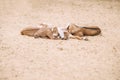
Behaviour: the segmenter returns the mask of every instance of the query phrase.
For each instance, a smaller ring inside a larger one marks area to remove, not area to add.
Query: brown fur
[[[64,36],[63,40],[72,39],[85,40],[89,40],[86,38],[81,37],[73,35],[72,35],[66,30],[68,29],[63,29],[64,31]]]
[[[100,28],[96,26],[84,27],[80,27],[74,24],[70,24],[67,28],[68,32],[75,36],[81,36],[79,37],[86,36],[94,36],[100,34],[101,32]]]
[[[40,37],[43,38],[56,39],[57,39],[59,35],[58,34],[57,27],[50,28],[48,25],[44,24],[40,24],[41,27],[40,28],[34,27],[28,27],[24,29],[21,31],[21,35],[25,35],[30,36],[36,38]],[[54,36],[54,34],[55,34],[55,35]]]
[[[26,28],[25,28],[21,31],[21,35],[25,35],[29,36],[34,37],[34,34],[41,28],[38,27],[34,27],[30,26]],[[45,28],[49,26],[45,24],[41,24],[38,26],[42,26],[42,29],[44,27]]]
[[[35,33],[40,29],[36,27],[28,27],[26,28],[21,31],[21,35],[25,35],[33,37]]]
[[[52,28],[45,27],[47,28],[41,28],[35,33],[34,34],[35,39],[36,38],[41,37],[42,38],[46,38],[53,39],[54,38],[53,33],[51,29]]]

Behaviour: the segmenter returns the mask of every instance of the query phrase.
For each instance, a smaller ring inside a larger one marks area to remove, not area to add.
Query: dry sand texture
[[[120,80],[120,0],[0,0],[0,80]],[[90,41],[68,40],[64,41],[60,40],[36,39],[29,37],[20,35],[20,31],[27,26],[31,25],[36,26],[34,25],[38,24],[42,22],[53,24],[59,27],[67,27],[66,25],[70,23],[74,23],[78,25],[85,26],[97,25],[101,28],[102,32],[102,36],[88,37]]]

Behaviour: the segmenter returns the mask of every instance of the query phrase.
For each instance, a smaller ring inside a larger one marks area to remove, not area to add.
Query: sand
[[[120,0],[0,0],[0,80],[120,80]],[[99,36],[92,36],[88,37],[89,41],[77,40],[73,39],[65,40],[54,40],[44,39],[38,38],[40,39],[35,39],[32,37],[24,36],[20,35],[20,31],[24,28],[28,26],[35,26],[41,23],[44,23],[56,25],[58,27],[66,27],[70,23],[74,23],[81,26],[90,26],[94,25],[100,27],[102,31],[102,36],[98,35]]]

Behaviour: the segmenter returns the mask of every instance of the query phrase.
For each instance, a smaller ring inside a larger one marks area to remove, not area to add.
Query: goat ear
[[[69,30],[70,25],[69,27],[68,25],[67,30]]]

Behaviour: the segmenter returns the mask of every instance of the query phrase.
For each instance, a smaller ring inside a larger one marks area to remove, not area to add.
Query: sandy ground
[[[118,0],[61,0],[0,0],[0,80],[120,80],[120,1]],[[20,35],[20,31],[24,28],[30,25],[34,26],[43,22],[53,24],[59,27],[67,27],[66,25],[70,23],[74,23],[81,26],[87,26],[96,25],[100,27],[102,31],[102,36],[88,37],[90,41],[86,41],[72,40],[74,39],[64,41],[62,40],[35,39],[34,38]]]

